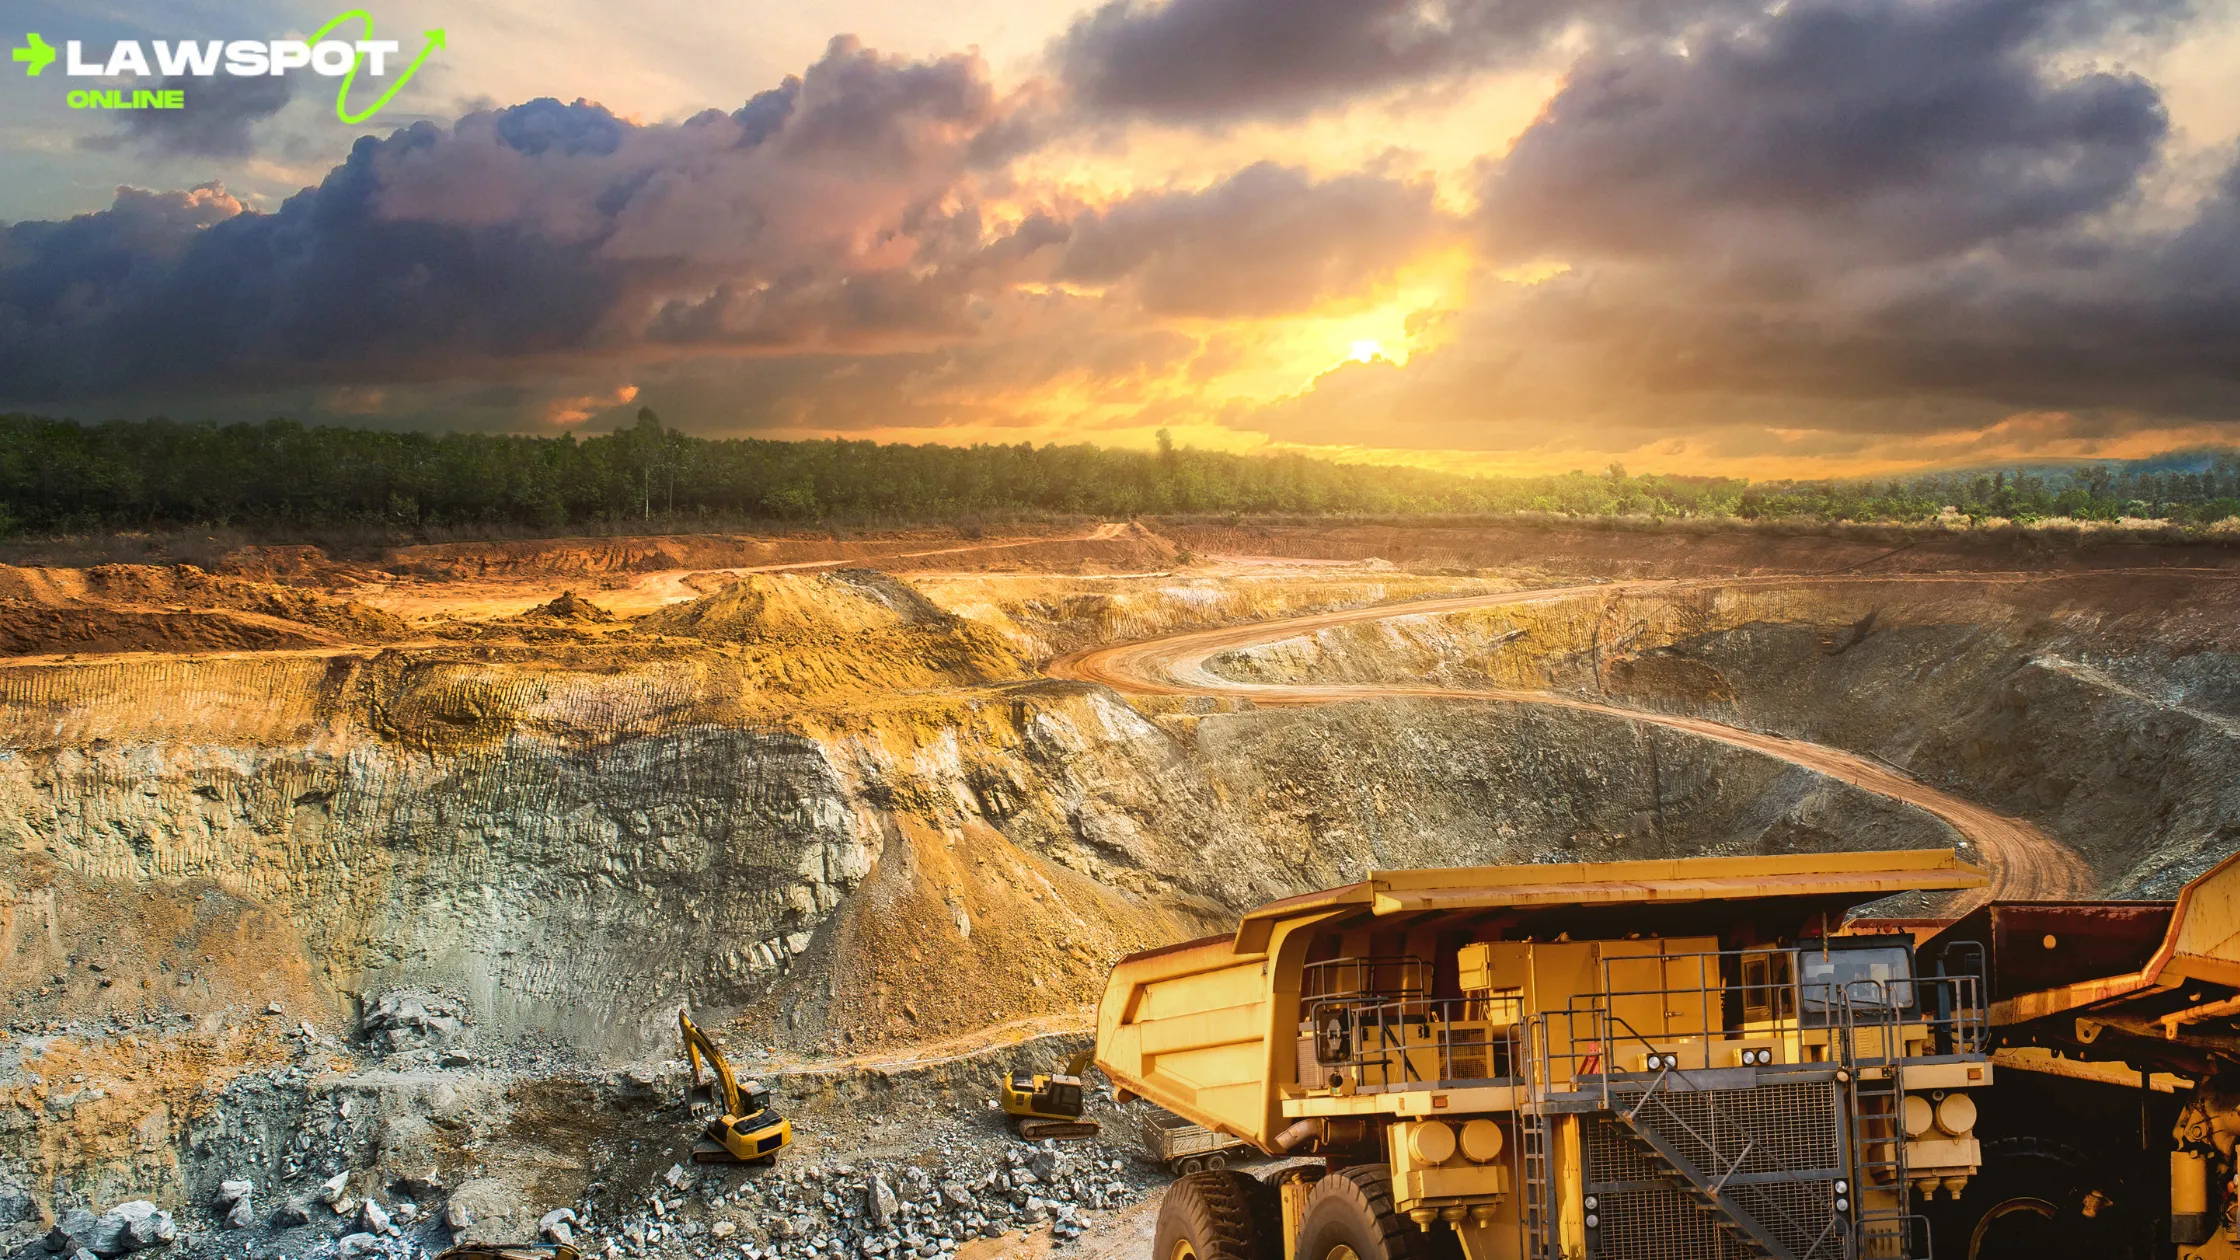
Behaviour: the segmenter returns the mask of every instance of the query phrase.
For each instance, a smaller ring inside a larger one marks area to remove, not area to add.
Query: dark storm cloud
[[[1093,114],[1197,125],[1251,118],[1293,118],[1343,104],[1346,100],[1447,81],[1524,61],[1545,51],[1554,38],[1578,26],[1603,42],[1626,43],[1670,36],[1748,9],[1738,0],[1108,0],[1073,24],[1051,49],[1052,62],[1079,106]]]
[[[139,110],[125,113],[120,130],[80,139],[81,147],[112,150],[129,142],[160,156],[240,157],[253,152],[252,127],[280,112],[292,98],[292,80],[287,76],[222,76],[208,77],[168,77],[159,89],[181,91],[185,108],[174,110]]]
[[[1326,106],[1346,95],[1424,81],[1480,64],[1502,43],[1536,44],[1559,19],[1561,6],[1530,1],[1516,5],[1489,0],[1225,0],[1110,0],[1075,23],[1053,51],[1063,78],[1081,102],[1095,111],[1187,122],[1217,121],[1235,117],[1296,115]]]
[[[1298,169],[1260,162],[1202,191],[1142,194],[1076,220],[1055,274],[1061,279],[1097,285],[1133,280],[1144,307],[1155,313],[1206,316],[1248,316],[1303,309],[1322,301],[1359,294],[1417,255],[1447,226],[1428,184],[1353,174],[1317,182]]]
[[[1817,256],[1865,251],[1900,257],[1935,256],[2020,232],[2061,226],[2129,198],[2166,137],[2167,117],[2155,88],[2137,76],[2099,72],[2068,74],[2043,68],[2043,39],[2078,8],[2028,0],[1969,0],[1926,4],[1803,3],[1734,38],[1588,58],[1485,184],[1485,216],[1496,248],[1509,253],[1676,254],[1707,248],[1771,249],[1801,246]]]
[[[959,182],[977,159],[974,145],[1004,114],[977,59],[908,62],[880,57],[843,38],[803,75],[730,115],[708,113],[678,125],[638,126],[592,104],[545,100],[359,141],[341,167],[267,216],[212,193],[189,205],[127,190],[112,210],[57,223],[25,222],[0,230],[0,390],[14,403],[156,387],[266,385],[295,381],[427,379],[467,365],[571,351],[626,352],[674,300],[706,302],[708,293],[753,293],[763,318],[739,327],[711,317],[707,337],[794,345],[821,335],[840,340],[901,328],[955,330],[958,292],[942,268],[972,263],[956,241],[977,237],[977,218]]]

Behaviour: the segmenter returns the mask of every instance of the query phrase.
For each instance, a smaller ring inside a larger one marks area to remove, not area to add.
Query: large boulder
[[[361,1026],[369,1043],[382,1055],[422,1050],[437,1051],[464,1043],[470,1037],[468,1008],[465,1002],[425,990],[395,990],[382,994],[365,1016]]]
[[[523,1234],[533,1227],[536,1219],[527,1208],[517,1187],[499,1178],[480,1178],[464,1182],[451,1191],[446,1210],[447,1222],[460,1222],[453,1225],[454,1240],[461,1242],[519,1242]]]
[[[113,1257],[168,1244],[176,1238],[176,1228],[170,1216],[147,1200],[136,1200],[114,1207],[97,1217],[82,1209],[73,1209],[57,1225],[86,1249],[101,1257]]]

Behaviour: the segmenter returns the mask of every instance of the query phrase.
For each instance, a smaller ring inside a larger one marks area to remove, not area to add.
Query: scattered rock
[[[867,1183],[865,1189],[865,1204],[866,1212],[873,1226],[881,1230],[888,1229],[899,1206],[896,1194],[884,1178],[875,1174]]]
[[[443,1225],[455,1234],[474,1225],[474,1217],[464,1204],[454,1199],[447,1203],[442,1216]]]
[[[331,1207],[345,1200],[349,1174],[345,1172],[337,1174],[321,1183],[320,1190],[316,1197],[321,1202]]]
[[[269,1222],[274,1228],[290,1228],[307,1224],[310,1218],[307,1209],[299,1203],[288,1201],[279,1205],[272,1213]]]
[[[465,1035],[467,1027],[467,1008],[464,1003],[427,991],[399,990],[383,994],[364,1018],[363,1027],[368,1040],[382,1054],[395,1054],[423,1050],[439,1050]]]
[[[228,1179],[220,1182],[217,1194],[213,1197],[213,1206],[222,1210],[251,1195],[254,1188],[253,1182],[246,1179]]]
[[[213,1200],[213,1207],[222,1214],[222,1227],[228,1229],[244,1229],[254,1223],[253,1200],[253,1182],[245,1179],[229,1179],[221,1182],[217,1193]]]
[[[671,1167],[662,1177],[663,1183],[673,1190],[681,1189],[687,1178],[687,1174],[681,1164],[673,1163]]]
[[[100,1255],[116,1255],[167,1244],[176,1238],[176,1228],[169,1214],[158,1209],[149,1200],[136,1200],[115,1207],[101,1217],[95,1233],[101,1241],[85,1240],[89,1249]]]
[[[20,1186],[12,1182],[0,1181],[0,1225],[38,1222],[41,1214],[36,1200]]]
[[[573,1241],[573,1226],[578,1218],[571,1208],[559,1208],[547,1213],[538,1220],[539,1235],[549,1241],[563,1245],[571,1245]]]
[[[336,1245],[337,1260],[359,1260],[363,1257],[379,1255],[381,1251],[380,1240],[376,1235],[360,1232],[344,1235]]]
[[[726,1239],[732,1236],[736,1231],[736,1224],[729,1220],[719,1220],[712,1225],[709,1231],[712,1236],[719,1239]]]
[[[394,1234],[396,1230],[387,1213],[379,1203],[369,1197],[364,1202],[358,1219],[361,1231],[378,1236],[383,1235]]]

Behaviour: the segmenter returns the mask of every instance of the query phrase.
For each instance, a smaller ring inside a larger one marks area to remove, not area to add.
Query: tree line
[[[955,522],[1027,514],[1121,517],[1168,514],[1405,515],[1507,514],[1919,522],[1941,517],[2108,520],[2135,517],[2199,524],[2240,516],[2240,460],[2228,452],[2179,468],[2140,463],[1925,475],[1897,480],[1746,481],[1734,478],[1628,474],[1622,466],[1539,477],[1478,477],[1393,466],[1342,464],[1296,454],[1234,455],[1175,447],[1163,433],[1153,453],[1074,445],[930,445],[696,438],[665,427],[648,409],[614,433],[580,437],[401,432],[299,424],[285,419],[229,424],[154,419],[86,425],[30,415],[0,415],[0,533],[54,534],[206,526],[488,526],[532,529],[735,521],[883,524]]]

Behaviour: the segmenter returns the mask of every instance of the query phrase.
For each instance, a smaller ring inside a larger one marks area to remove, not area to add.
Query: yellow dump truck
[[[1843,934],[1852,907],[1897,892],[1978,888],[1984,874],[1947,851],[1908,851],[1380,872],[1354,884],[1274,902],[1247,914],[1234,933],[1133,955],[1116,965],[1100,1005],[1096,1062],[1120,1090],[1270,1154],[1319,1156],[1271,1185],[1229,1169],[1179,1179],[1161,1211],[1153,1260],[1401,1260],[1458,1253],[1468,1260],[1925,1257],[1930,1250],[1919,1202],[1960,1195],[1979,1166],[1972,1095],[1992,1085],[1980,951],[1917,952],[1913,933]]]

